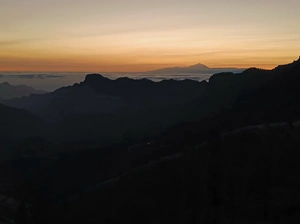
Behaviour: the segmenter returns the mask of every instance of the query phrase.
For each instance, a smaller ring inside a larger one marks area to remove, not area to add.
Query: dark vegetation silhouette
[[[158,83],[147,80],[134,80],[126,78],[111,80],[97,74],[88,74],[84,82],[49,93],[2,101],[0,105],[0,222],[31,223],[233,223],[296,223],[300,220],[299,167],[300,132],[300,88],[300,59],[290,64],[279,66],[272,70],[248,69],[239,74],[223,73],[213,75],[208,82],[166,80]]]

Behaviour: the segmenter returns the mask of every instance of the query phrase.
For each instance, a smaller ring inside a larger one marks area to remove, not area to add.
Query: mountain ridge
[[[297,92],[299,61],[270,70],[264,70],[251,68],[237,74],[230,72],[213,74],[208,82],[204,81],[200,82],[189,80],[165,80],[157,82],[146,79],[132,79],[124,77],[113,80],[98,74],[88,74],[83,82],[59,89],[53,92],[41,95],[32,95],[24,98],[1,101],[7,106],[25,109],[49,122],[54,123],[57,130],[52,132],[59,139],[67,133],[71,141],[85,139],[101,139],[100,135],[104,138],[125,136],[129,133],[140,136],[143,131],[154,133],[161,131],[177,123],[201,119],[224,108],[230,108],[238,104],[243,105],[253,103],[253,108],[249,107],[245,113],[256,108],[265,112],[270,110],[262,100],[275,103],[274,96],[278,97],[282,105],[286,105],[284,96],[293,94],[288,91]],[[285,113],[273,112],[271,117],[280,116]],[[280,96],[278,89],[286,95]],[[293,101],[295,111],[299,110]],[[262,120],[259,116],[260,111],[255,119]],[[294,100],[295,97],[291,96],[288,101]],[[260,93],[260,97],[255,96]]]

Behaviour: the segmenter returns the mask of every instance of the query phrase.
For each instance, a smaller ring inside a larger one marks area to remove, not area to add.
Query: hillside
[[[298,189],[300,184],[298,180],[300,169],[298,162],[298,151],[300,144],[300,127],[299,122],[246,127],[227,133],[220,134],[216,133],[212,134],[206,142],[198,143],[182,149],[180,153],[171,155],[133,169],[122,175],[114,174],[110,180],[107,175],[102,182],[78,191],[78,196],[68,197],[68,201],[62,204],[54,198],[62,194],[61,190],[77,184],[76,180],[56,183],[61,178],[68,177],[68,173],[60,173],[62,168],[53,170],[49,175],[55,175],[54,179],[44,176],[51,188],[41,188],[49,194],[37,205],[42,216],[34,217],[40,222],[46,221],[44,217],[51,222],[60,223],[70,222],[75,223],[129,223],[142,221],[146,223],[162,223],[167,222],[178,223],[205,222],[214,220],[219,223],[265,223],[283,223],[292,222],[298,219],[300,208],[299,204],[300,200]],[[81,158],[94,157],[97,152],[81,153]],[[88,171],[83,167],[81,172],[85,173],[92,178],[92,169]],[[72,157],[65,161],[68,166],[72,164]],[[71,175],[75,167],[68,167]]]
[[[167,222],[178,223],[205,222],[209,220],[215,220],[219,223],[230,223],[234,222],[247,223],[283,223],[292,222],[299,218],[300,210],[299,204],[300,200],[298,190],[300,182],[298,180],[300,169],[297,158],[299,146],[300,128],[299,123],[291,124],[278,124],[246,128],[219,136],[214,136],[207,142],[175,156],[163,159],[156,163],[133,171],[115,180],[105,182],[92,190],[86,191],[85,196],[71,206],[70,212],[66,218],[78,223],[86,221],[95,222],[110,222],[114,223],[125,222],[138,222],[143,219],[145,223],[158,223]]]

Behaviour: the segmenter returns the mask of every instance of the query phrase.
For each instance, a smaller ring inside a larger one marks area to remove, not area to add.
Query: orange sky
[[[186,66],[198,63],[202,63],[212,67],[251,67],[272,68],[279,64],[287,63],[297,59],[300,54],[300,15],[298,11],[300,4],[300,0],[254,0],[245,2],[236,0],[213,0],[205,2],[198,0],[189,0],[183,1],[175,0],[153,1],[137,0],[113,0],[105,2],[94,0],[81,1],[77,0],[23,0],[2,0],[0,11],[0,71],[62,71],[69,72],[73,71],[92,72],[129,72],[144,71],[173,66]]]

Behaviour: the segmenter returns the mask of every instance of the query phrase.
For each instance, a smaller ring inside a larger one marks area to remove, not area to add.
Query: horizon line
[[[235,66],[210,67],[206,65],[201,63],[196,63],[198,64],[194,64],[186,66],[180,66],[164,67],[151,70],[139,71],[104,71],[102,72],[90,71],[47,71],[39,70],[35,71],[17,70],[0,70],[1,73],[86,73],[90,74],[95,73],[99,74],[104,73],[143,73],[154,72],[157,70],[173,68],[187,68],[200,64],[208,67],[208,69],[242,69],[257,68],[261,69],[270,70],[276,67],[268,68],[262,68],[254,66],[246,67],[233,67]]]

